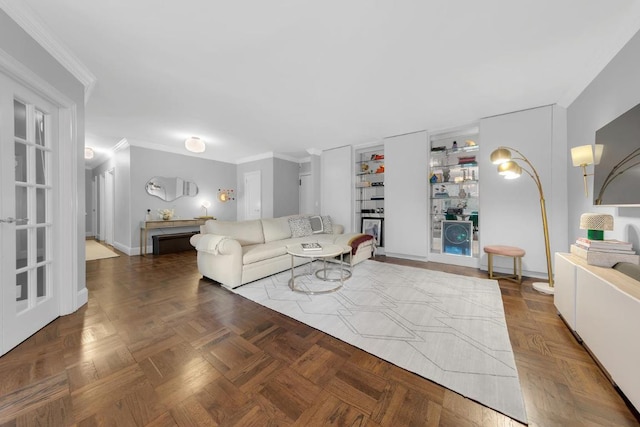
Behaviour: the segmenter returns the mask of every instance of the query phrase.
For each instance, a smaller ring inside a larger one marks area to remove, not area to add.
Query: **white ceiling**
[[[235,1],[203,0],[160,1],[154,0],[26,0],[26,4],[58,41],[67,47],[98,79],[86,106],[86,145],[94,147],[99,155],[87,166],[94,166],[104,161],[109,150],[124,138],[131,144],[186,154],[183,141],[194,134],[207,142],[206,158],[235,162],[270,152],[293,157],[307,157],[307,149],[322,149],[373,142],[388,136],[425,129],[438,130],[472,123],[483,117],[554,103],[567,106],[640,27],[640,2],[636,0],[347,0],[239,0]]]

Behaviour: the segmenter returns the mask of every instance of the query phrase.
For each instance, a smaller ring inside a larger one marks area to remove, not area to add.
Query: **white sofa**
[[[199,271],[203,276],[218,282],[228,288],[233,288],[291,268],[291,257],[287,252],[287,245],[305,242],[331,243],[347,247],[354,247],[353,251],[345,255],[345,260],[352,266],[372,256],[373,250],[373,239],[359,233],[351,233],[343,234],[343,226],[332,224],[332,233],[318,232],[300,237],[300,231],[296,229],[292,234],[290,219],[295,222],[303,216],[289,216],[285,217],[234,222],[227,221],[209,220],[201,227],[201,233],[192,237],[190,241],[197,250],[197,263]],[[294,257],[295,266],[308,262],[308,258]],[[328,217],[322,217],[327,222]]]

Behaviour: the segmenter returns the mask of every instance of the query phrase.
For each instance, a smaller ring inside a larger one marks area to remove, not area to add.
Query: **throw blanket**
[[[355,255],[357,251],[358,246],[363,243],[370,240],[373,240],[373,236],[366,234],[360,234],[355,236],[349,240],[349,244],[352,249],[350,254]]]

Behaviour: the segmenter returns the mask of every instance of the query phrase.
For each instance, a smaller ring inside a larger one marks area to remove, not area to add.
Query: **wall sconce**
[[[608,214],[585,213],[580,216],[580,229],[587,229],[587,238],[591,240],[604,240],[604,230],[609,231],[613,230],[613,216]]]
[[[234,189],[219,189],[218,192],[218,200],[223,203],[227,202],[230,200],[236,200],[233,196]]]
[[[94,151],[93,149],[89,147],[85,147],[84,152],[84,156],[85,160],[89,160],[94,158]]]
[[[585,145],[571,148],[571,152],[572,162],[574,167],[581,167],[583,172],[584,185],[585,197],[588,197],[587,177],[594,174],[587,174],[586,167],[590,165],[596,165],[600,163],[604,145],[600,144],[596,144],[594,145]]]
[[[547,268],[548,272],[548,283],[540,282],[533,283],[533,288],[540,292],[547,294],[554,294],[554,285],[551,258],[547,216],[544,195],[540,179],[536,170],[530,162],[522,153],[515,149],[510,147],[501,146],[492,152],[490,156],[491,163],[498,165],[498,173],[506,179],[515,179],[520,177],[523,171],[527,173],[533,180],[536,185],[539,193],[546,257]],[[513,157],[511,151],[516,153],[521,157]],[[525,167],[518,163],[517,160],[524,162]]]
[[[197,137],[191,137],[185,141],[185,147],[188,151],[196,153],[201,153],[205,151],[206,147],[204,141]]]

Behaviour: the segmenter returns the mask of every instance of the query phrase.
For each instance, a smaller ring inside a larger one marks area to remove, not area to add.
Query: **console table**
[[[142,221],[140,229],[140,255],[145,256],[147,251],[146,250],[147,246],[148,230],[153,229],[163,229],[183,227],[196,227],[204,224],[208,220],[203,218],[187,219],[163,220]]]

